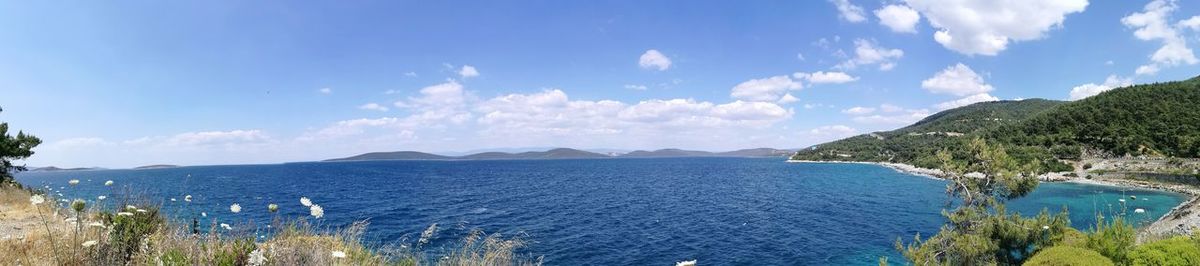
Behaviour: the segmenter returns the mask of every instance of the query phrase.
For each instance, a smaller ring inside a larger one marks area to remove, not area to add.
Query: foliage
[[[1092,266],[1115,265],[1112,261],[1098,253],[1094,251],[1083,248],[1071,246],[1054,246],[1039,252],[1021,265],[1030,266]]]
[[[951,199],[946,205],[957,204],[954,209],[942,211],[949,221],[936,235],[924,240],[919,235],[907,246],[897,239],[896,247],[911,261],[918,264],[978,265],[983,264],[1017,264],[1039,250],[1064,239],[1063,233],[1069,229],[1069,219],[1065,211],[1053,216],[1045,210],[1033,218],[1024,218],[1017,214],[1008,214],[1003,201],[1024,196],[1036,188],[1037,182],[1033,175],[1040,166],[1037,162],[1020,164],[1010,156],[1002,145],[988,143],[981,138],[973,138],[966,147],[964,154],[956,155],[946,150],[936,153],[947,174],[948,183],[946,190]]]
[[[1059,160],[1080,160],[1084,149],[1099,151],[1111,155],[1156,156],[1200,158],[1200,107],[1200,80],[1192,79],[1185,81],[1149,84],[1115,89],[1079,101],[1065,102],[1043,100],[1003,101],[978,103],[937,113],[910,126],[891,131],[865,134],[815,146],[797,152],[792,158],[798,160],[820,160],[890,162],[905,163],[926,168],[936,168],[941,165],[934,156],[937,151],[946,150],[956,154],[963,152],[963,145],[973,136],[981,137],[991,142],[1005,144],[1011,156],[1021,163],[1040,162],[1042,166],[1041,172],[1060,172],[1073,170],[1071,166]]]
[[[26,134],[22,131],[18,131],[16,136],[9,135],[9,128],[7,123],[0,122],[0,184],[12,182],[14,173],[27,170],[25,166],[19,166],[12,163],[13,160],[19,160],[27,158],[35,153],[31,150],[40,144],[41,140],[34,136]],[[0,108],[0,113],[4,110]]]
[[[1171,238],[1141,245],[1129,252],[1128,256],[1133,265],[1200,265],[1200,248],[1194,240],[1181,236]]]
[[[1136,234],[1132,226],[1120,218],[1116,218],[1111,224],[1107,224],[1104,220],[1102,216],[1097,219],[1097,224],[1093,229],[1087,240],[1087,247],[1098,252],[1118,264],[1124,265],[1128,263],[1128,253],[1136,243]]]
[[[116,252],[115,256],[119,256],[127,260],[131,258],[139,249],[147,237],[161,228],[165,222],[163,217],[160,216],[159,211],[157,207],[145,207],[149,209],[128,208],[133,206],[127,206],[122,212],[112,213],[101,213],[101,216],[105,223],[111,225],[111,230],[109,234],[110,244]]]

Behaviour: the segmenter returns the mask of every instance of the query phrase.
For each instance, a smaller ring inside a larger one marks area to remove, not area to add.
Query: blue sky
[[[1127,84],[1177,80],[1197,75],[1195,49],[1200,39],[1200,4],[1183,1],[983,1],[880,1],[836,0],[832,1],[631,1],[544,1],[490,2],[428,1],[281,2],[207,1],[161,3],[21,1],[0,4],[0,120],[44,139],[30,165],[126,167],[149,164],[236,164],[315,160],[373,151],[410,150],[449,152],[493,148],[566,146],[578,148],[727,150],[757,147],[796,148],[863,133],[897,128],[944,109],[979,101],[1031,98],[1073,100]]]

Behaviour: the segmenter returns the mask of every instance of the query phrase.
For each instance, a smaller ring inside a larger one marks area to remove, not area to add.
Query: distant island
[[[37,172],[42,171],[40,172],[63,171],[78,171],[99,170],[103,170],[106,168],[94,167],[88,167],[66,168],[61,168],[53,166],[48,166],[46,167],[29,167],[29,171],[33,172]]]
[[[131,169],[138,169],[136,170],[145,169],[156,169],[173,168],[182,167],[178,165],[162,164],[157,164],[155,165],[151,165],[141,166],[133,168]]]
[[[459,156],[449,156],[413,151],[377,152],[368,153],[342,158],[323,160],[327,162],[340,161],[402,160],[519,160],[542,159],[587,159],[610,158],[660,158],[683,157],[785,157],[793,154],[794,150],[787,150],[768,148],[747,149],[724,152],[714,152],[673,149],[663,149],[651,151],[638,150],[622,154],[606,154],[568,148],[556,148],[543,151],[535,151],[514,153],[502,152],[485,152]]]

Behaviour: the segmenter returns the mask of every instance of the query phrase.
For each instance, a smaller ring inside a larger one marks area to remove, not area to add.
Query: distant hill
[[[574,149],[566,148],[557,148],[542,152],[535,152],[535,151],[516,153],[492,152],[479,153],[458,157],[459,159],[474,160],[486,160],[509,159],[575,159],[598,158],[610,158],[610,156],[602,154]]]
[[[639,150],[633,151],[622,155],[619,157],[636,158],[673,157],[704,157],[715,156],[715,153],[704,151],[699,151],[675,149],[662,149],[658,150],[652,151]]]
[[[754,149],[745,149],[733,151],[726,152],[716,153],[717,156],[736,157],[785,157],[790,155],[795,151],[791,150],[785,150],[770,148],[756,148]]]
[[[40,171],[77,171],[98,170],[102,170],[105,168],[93,167],[67,168],[60,168],[53,166],[49,166],[47,167],[29,167],[29,171],[33,172]]]
[[[1039,160],[1050,170],[1063,170],[1067,166],[1059,160],[1077,160],[1084,149],[1107,153],[1114,156],[1133,155],[1200,157],[1200,98],[1200,77],[1184,81],[1139,85],[1115,89],[1081,100],[1068,102],[1034,99],[1019,101],[1002,101],[978,103],[937,113],[909,126],[891,131],[870,133],[810,147],[797,152],[791,159],[898,162],[933,168],[940,166],[934,155],[940,150],[958,151],[966,140],[977,137],[1006,144],[1011,155],[1020,160]]]
[[[613,155],[568,148],[556,148],[545,151],[532,151],[512,153],[495,151],[478,153],[461,156],[448,156],[412,151],[386,152],[374,152],[344,158],[330,159],[324,161],[357,161],[380,160],[525,160],[548,159],[580,159],[613,158],[617,157],[626,158],[656,158],[679,157],[782,157],[790,155],[793,151],[765,148],[747,149],[720,153],[675,149],[664,149],[652,151],[640,150],[618,155]]]
[[[178,165],[158,164],[157,165],[153,165],[141,166],[133,168],[134,169],[159,169],[170,168],[174,168],[181,167]]]
[[[330,159],[324,161],[354,161],[377,160],[441,160],[454,159],[454,157],[445,156],[427,153],[411,151],[398,151],[396,152],[373,152],[344,158]]]

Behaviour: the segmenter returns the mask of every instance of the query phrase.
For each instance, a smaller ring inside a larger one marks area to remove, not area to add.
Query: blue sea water
[[[325,209],[325,216],[317,222],[328,227],[342,226],[358,220],[369,220],[368,241],[381,245],[411,243],[431,223],[441,226],[436,243],[448,243],[474,229],[520,237],[530,243],[522,252],[543,256],[547,265],[670,265],[676,261],[695,259],[706,265],[874,265],[882,255],[898,262],[902,260],[892,246],[898,237],[908,241],[916,234],[933,235],[945,220],[940,214],[946,200],[943,181],[901,173],[880,166],[861,164],[785,163],[778,159],[721,158],[673,158],[665,159],[521,160],[501,161],[411,161],[321,162],[263,165],[203,166],[163,169],[66,172],[24,172],[16,178],[25,185],[48,188],[69,198],[95,199],[99,195],[121,195],[131,191],[161,202],[167,212],[181,219],[202,211],[209,215],[201,223],[230,223],[241,230],[269,223],[268,203],[278,203],[282,216],[301,217],[309,214],[297,199],[307,196]],[[1145,214],[1129,214],[1139,225],[1158,218],[1185,199],[1183,195],[1165,192],[1067,183],[1045,183],[1029,196],[1010,203],[1009,209],[1029,216],[1047,208],[1054,212],[1068,206],[1073,226],[1083,229],[1094,223],[1097,211],[1142,208]],[[242,205],[242,212],[234,214],[228,210],[233,202]],[[78,186],[68,186],[69,179],[82,180]],[[184,195],[193,195],[192,203],[182,202]],[[105,180],[114,180],[114,187],[104,187]]]

